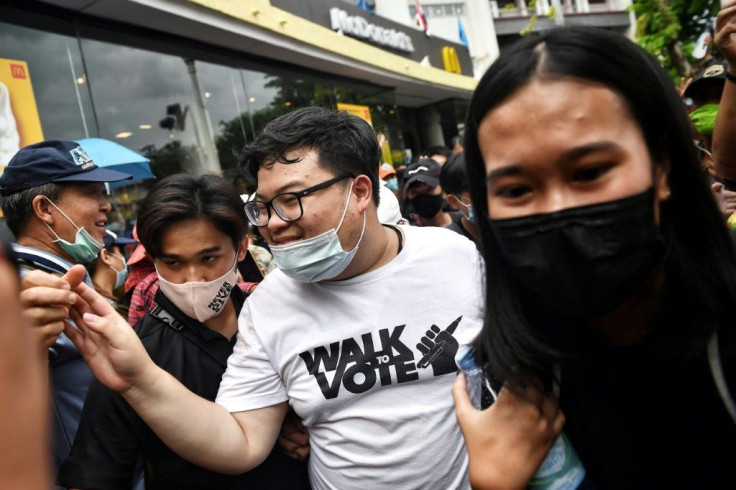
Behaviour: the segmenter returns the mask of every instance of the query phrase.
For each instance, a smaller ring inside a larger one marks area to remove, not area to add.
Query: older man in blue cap
[[[130,175],[107,169],[99,168],[77,142],[49,140],[25,147],[16,153],[0,177],[0,193],[4,198],[2,207],[8,226],[15,236],[17,242],[13,247],[19,261],[24,287],[33,287],[37,269],[61,277],[75,264],[87,264],[95,260],[103,245],[110,204],[103,195],[103,183],[130,179]],[[49,372],[52,403],[54,459],[57,465],[65,458],[73,441],[87,388],[92,376],[74,345],[61,333],[73,295],[68,291],[49,288],[34,288],[25,290],[21,297],[24,313],[31,324],[39,344],[48,350]],[[85,281],[91,285],[90,277],[84,277]]]

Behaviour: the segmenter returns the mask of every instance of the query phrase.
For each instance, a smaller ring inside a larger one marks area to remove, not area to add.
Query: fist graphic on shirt
[[[432,325],[421,339],[417,346],[422,356],[417,365],[418,367],[423,369],[431,365],[433,369],[434,376],[438,376],[456,372],[457,368],[454,358],[459,347],[457,340],[452,335],[461,321],[462,317],[461,315],[444,330],[436,325]]]

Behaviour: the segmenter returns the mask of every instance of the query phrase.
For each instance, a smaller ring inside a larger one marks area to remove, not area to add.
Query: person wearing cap
[[[119,236],[108,230],[103,239],[104,247],[100,252],[96,260],[87,265],[87,270],[91,278],[96,291],[106,298],[115,309],[123,316],[127,316],[128,308],[120,302],[121,293],[128,275],[128,267],[126,263],[124,250],[125,246],[136,244],[136,240]]]
[[[2,206],[7,224],[17,241],[13,246],[23,276],[22,285],[25,290],[34,285],[40,271],[63,277],[74,264],[88,264],[96,259],[103,245],[108,213],[111,207],[102,192],[104,183],[130,179],[130,175],[107,169],[99,168],[78,143],[64,140],[49,140],[24,147],[13,156],[0,178],[0,193],[4,198]],[[44,290],[42,295],[24,291],[22,297],[24,314],[30,323],[39,346],[48,349],[48,358],[53,420],[53,452],[57,466],[66,457],[75,433],[87,388],[92,377],[78,350],[62,332],[70,297],[70,292]],[[92,287],[90,277],[85,274],[83,280]]]
[[[379,176],[380,182],[379,193],[378,218],[381,223],[392,225],[401,224],[407,224],[406,220],[403,218],[398,200],[395,194],[398,188],[398,182],[396,178],[396,172],[391,164],[384,162],[379,168]]]
[[[453,215],[444,210],[445,196],[440,183],[441,166],[435,160],[428,158],[423,158],[408,166],[405,173],[406,179],[404,187],[404,194],[410,215],[420,226],[448,227],[453,221]]]
[[[444,165],[448,158],[451,156],[452,152],[450,149],[445,146],[441,145],[434,145],[425,149],[423,153],[421,154],[420,159],[432,159],[440,165],[440,166]]]
[[[689,117],[697,138],[695,145],[698,150],[702,169],[706,172],[716,201],[723,214],[729,217],[736,209],[736,182],[727,178],[716,169],[713,156],[715,127],[728,72],[728,63],[714,59],[709,59],[703,67],[685,89],[683,95],[687,104]]]
[[[736,139],[734,135],[736,131],[736,121],[733,116],[736,105],[736,68],[736,4],[734,0],[723,2],[722,8],[718,15],[716,26],[715,43],[720,53],[725,57],[728,62],[723,74],[723,84],[719,99],[720,105],[724,110],[718,112],[715,119],[712,140],[712,156],[715,173],[722,177],[725,186],[732,190],[736,190]]]

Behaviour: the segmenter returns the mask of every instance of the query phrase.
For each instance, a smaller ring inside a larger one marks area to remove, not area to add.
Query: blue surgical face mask
[[[398,190],[398,180],[396,179],[387,180],[385,185],[389,190],[394,191],[394,192]]]
[[[55,204],[48,198],[48,197],[43,196],[47,201],[61,213],[77,230],[74,243],[71,243],[59,237],[53,229],[48,224],[44,222],[47,227],[57,238],[53,243],[57,245],[70,257],[78,263],[87,264],[95,260],[102,249],[104,245],[93,238],[86,229],[80,228]]]
[[[346,215],[352,190],[351,184],[343,214],[337,227],[311,238],[282,245],[274,245],[270,247],[276,266],[289,277],[300,282],[317,282],[332,279],[344,271],[350,263],[357,252],[365,230],[366,220],[365,214],[363,214],[363,227],[357,244],[349,252],[343,249],[338,236],[338,231],[343,223]]]
[[[127,278],[129,270],[125,261],[123,257],[110,253],[109,255],[116,258],[120,260],[123,265],[123,269],[119,271],[110,265],[109,267],[116,272],[116,281],[113,290],[114,290],[122,286]]]
[[[474,210],[472,204],[470,204],[466,205],[466,204],[462,202],[460,196],[455,195],[459,203],[460,204],[468,210],[468,213],[467,218],[470,223],[476,226],[478,225],[476,215],[475,217]]]

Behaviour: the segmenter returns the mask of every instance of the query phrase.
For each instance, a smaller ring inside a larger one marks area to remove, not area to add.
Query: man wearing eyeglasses
[[[69,334],[84,353],[95,375],[106,385],[117,390],[171,448],[196,464],[220,472],[243,472],[259,464],[272,448],[289,405],[302,418],[311,438],[310,476],[314,489],[381,488],[468,488],[466,450],[455,419],[450,391],[456,372],[454,357],[459,345],[472,341],[482,325],[481,263],[473,243],[446,229],[384,226],[377,219],[379,149],[372,128],[360,118],[319,108],[305,108],[272,121],[258,138],[244,149],[242,158],[259,181],[255,198],[246,204],[246,214],[270,245],[278,269],[268,275],[243,308],[239,320],[239,335],[215,403],[198,398],[152,363],[138,341],[90,291],[80,286],[79,293],[90,305],[78,306],[77,313],[93,310],[97,316],[85,316],[82,329]]]

